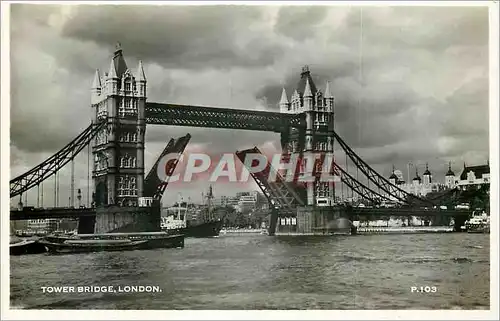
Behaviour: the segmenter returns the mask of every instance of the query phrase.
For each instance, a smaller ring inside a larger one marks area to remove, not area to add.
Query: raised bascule
[[[90,145],[92,160],[92,206],[88,208],[54,208],[50,209],[26,207],[11,211],[11,219],[24,219],[64,217],[79,217],[78,233],[100,233],[156,231],[160,229],[160,200],[167,188],[169,181],[161,182],[156,173],[160,158],[167,154],[181,155],[189,142],[191,135],[169,140],[153,167],[145,177],[144,158],[146,125],[164,125],[194,127],[207,127],[275,132],[281,134],[282,162],[288,162],[292,154],[299,155],[300,161],[296,175],[301,175],[309,160],[301,156],[310,153],[335,156],[336,152],[343,152],[354,166],[350,167],[363,175],[366,184],[336,163],[326,170],[320,161],[314,165],[316,179],[305,183],[286,181],[278,170],[277,180],[268,181],[268,173],[272,170],[270,162],[263,171],[251,174],[269,202],[271,211],[269,234],[284,232],[310,233],[320,229],[330,221],[341,216],[352,218],[361,215],[448,217],[453,217],[458,227],[471,214],[466,211],[432,209],[439,203],[439,199],[428,200],[420,198],[406,192],[378,173],[358,156],[334,130],[335,102],[330,82],[326,82],[324,92],[316,87],[308,67],[304,67],[295,90],[290,97],[283,88],[279,105],[279,112],[256,111],[150,102],[147,101],[147,81],[142,62],[133,70],[128,68],[121,49],[118,45],[110,62],[108,71],[103,74],[96,70],[91,90],[92,122],[85,130],[57,153],[32,169],[10,181],[10,197],[21,196],[32,188],[39,188],[44,181],[58,173],[69,162],[73,168],[73,160],[84,148]],[[385,200],[407,205],[406,209],[354,209],[338,204],[334,180],[325,182],[319,179],[325,170],[339,178],[338,184],[342,184],[352,194],[376,204]],[[235,152],[243,164],[247,153],[261,153],[257,147]],[[177,163],[174,159],[166,168],[168,173],[173,173]],[[72,180],[71,197],[74,200],[74,184]]]

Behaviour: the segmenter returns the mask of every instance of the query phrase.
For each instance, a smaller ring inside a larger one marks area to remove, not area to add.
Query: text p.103
[[[422,286],[416,287],[418,286],[412,286],[410,289],[412,293],[436,293],[437,291],[437,287],[435,286]]]

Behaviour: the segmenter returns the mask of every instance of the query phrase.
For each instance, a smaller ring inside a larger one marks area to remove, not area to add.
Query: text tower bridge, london
[[[147,102],[147,83],[141,60],[133,73],[127,66],[122,51],[118,46],[111,60],[108,72],[103,74],[96,70],[91,90],[92,122],[86,129],[57,153],[30,170],[10,180],[10,198],[26,194],[31,188],[39,189],[48,178],[54,176],[57,182],[57,174],[66,164],[71,164],[72,170],[74,158],[86,147],[90,145],[92,157],[92,180],[93,200],[91,208],[74,208],[74,181],[71,182],[71,207],[66,210],[59,208],[46,209],[37,204],[37,208],[25,206],[16,211],[11,211],[11,219],[26,219],[60,217],[79,217],[78,233],[99,233],[158,230],[160,217],[159,202],[168,185],[168,180],[162,183],[156,174],[160,158],[169,153],[182,154],[190,139],[190,135],[170,140],[149,173],[145,175],[144,153],[146,125],[164,125],[266,131],[279,133],[281,137],[282,161],[286,163],[294,155],[300,155],[296,175],[300,176],[305,169],[306,154],[334,155],[335,141],[351,166],[344,168],[333,162],[333,166],[322,166],[322,158],[314,164],[314,179],[304,183],[286,181],[279,171],[275,180],[269,180],[269,172],[274,170],[269,162],[261,172],[250,173],[269,201],[271,211],[270,234],[280,230],[305,231],[302,225],[307,225],[306,230],[321,224],[339,213],[356,216],[345,208],[339,212],[335,182],[320,180],[323,171],[334,174],[346,195],[355,195],[373,204],[388,201],[406,205],[412,209],[390,209],[395,215],[450,216],[467,218],[468,213],[452,211],[422,211],[422,207],[434,207],[440,200],[426,200],[408,193],[378,173],[358,156],[334,129],[335,103],[330,85],[327,81],[324,92],[317,88],[307,67],[303,68],[297,87],[290,97],[283,88],[279,112],[259,111]],[[257,147],[235,152],[238,158],[243,162],[248,154],[261,153]],[[167,163],[167,172],[172,174],[178,162]],[[307,224],[299,215],[308,213]],[[357,215],[364,215],[366,210],[358,209]],[[377,210],[372,213],[368,211],[366,215],[379,215]]]

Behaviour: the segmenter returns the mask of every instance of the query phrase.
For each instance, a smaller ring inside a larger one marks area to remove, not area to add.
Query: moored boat
[[[489,216],[485,213],[484,212],[480,214],[476,214],[474,213],[473,215],[469,220],[465,222],[465,228],[468,233],[490,233],[490,220]]]
[[[166,214],[162,218],[161,229],[170,234],[182,234],[186,237],[214,237],[219,235],[223,225],[223,216],[217,215],[216,211],[211,203],[213,197],[212,188],[210,185],[209,191],[206,197],[207,201],[203,208],[197,209],[194,205],[187,202],[183,202],[181,197],[175,205],[166,209]],[[191,216],[190,220],[187,216]]]
[[[47,249],[51,253],[78,253],[89,252],[112,251],[139,250],[161,248],[171,248],[184,247],[184,235],[172,235],[162,232],[142,232],[140,233],[117,233],[95,234],[82,234],[70,236],[59,236],[55,235],[49,236],[40,241]]]
[[[46,252],[46,248],[36,240],[31,240],[23,239],[25,240],[20,240],[10,243],[9,248],[10,255],[16,255],[33,254],[37,254]]]

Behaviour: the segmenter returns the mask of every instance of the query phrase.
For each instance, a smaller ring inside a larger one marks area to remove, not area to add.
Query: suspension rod
[[[397,186],[389,182],[386,178],[382,176],[374,170],[355,153],[342,139],[336,132],[333,132],[334,135],[339,144],[344,150],[347,156],[352,160],[359,170],[361,170],[366,177],[386,192],[391,196],[402,202],[406,203],[410,203],[410,199],[415,199],[421,201],[425,203],[432,203],[428,201],[411,194],[403,190]]]

